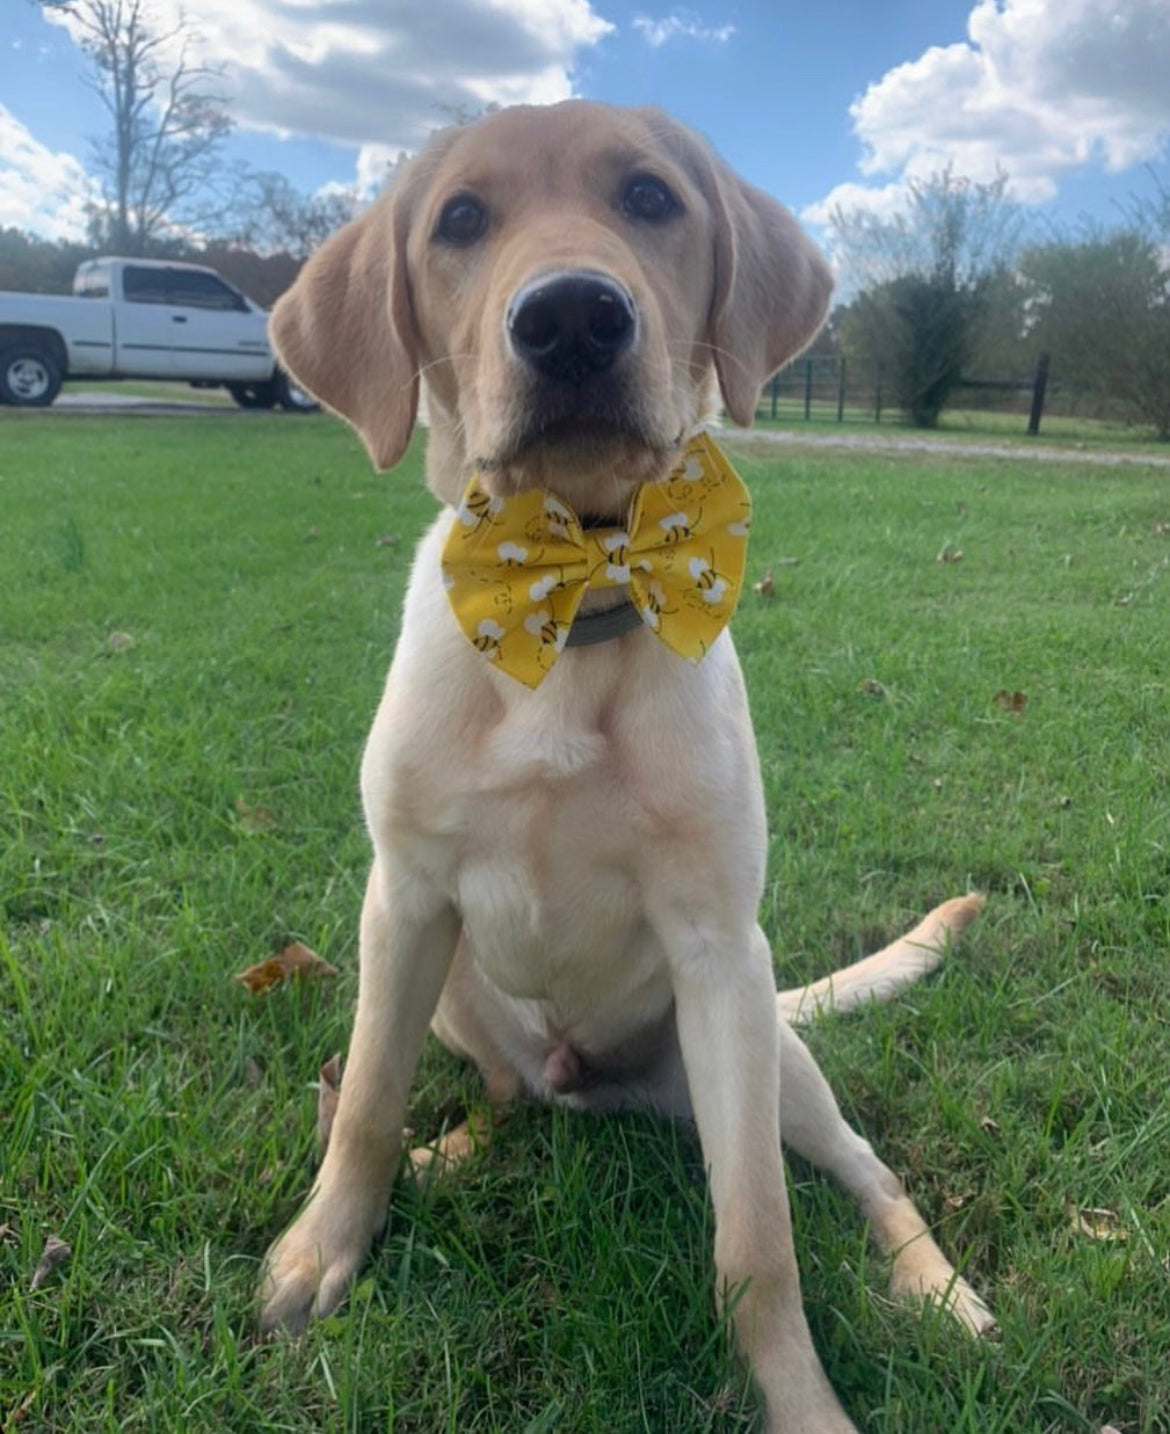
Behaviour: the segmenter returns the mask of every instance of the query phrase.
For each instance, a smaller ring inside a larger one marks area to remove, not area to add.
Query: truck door
[[[228,380],[263,381],[272,376],[273,360],[265,335],[266,316],[250,306],[244,297],[211,272],[177,268],[166,270],[172,319],[174,371],[178,377]]]
[[[122,271],[122,300],[114,302],[115,371],[122,374],[168,377],[173,374],[173,331],[177,326],[172,320],[172,311],[168,299],[166,269],[126,264]]]

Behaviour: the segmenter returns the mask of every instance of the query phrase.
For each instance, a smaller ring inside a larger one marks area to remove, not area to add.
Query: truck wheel
[[[277,385],[273,380],[263,382],[251,383],[230,383],[226,385],[231,396],[240,407],[247,409],[272,409],[278,400]]]
[[[46,407],[52,404],[60,390],[63,378],[61,366],[53,355],[44,348],[32,343],[18,343],[5,349],[0,355],[0,401],[17,406]]]
[[[309,392],[301,387],[289,375],[278,369],[273,381],[277,391],[277,401],[283,409],[291,413],[311,413],[319,410],[319,404]]]

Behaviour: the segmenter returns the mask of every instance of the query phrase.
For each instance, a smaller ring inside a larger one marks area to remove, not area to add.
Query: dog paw
[[[976,1337],[995,1339],[1000,1333],[998,1324],[992,1311],[966,1281],[959,1276],[946,1297],[945,1304],[948,1311],[967,1332]]]
[[[951,1271],[949,1266],[943,1265],[941,1271],[925,1276],[920,1273],[909,1274],[901,1270],[896,1262],[890,1285],[891,1293],[895,1298],[907,1301],[928,1302],[945,1310],[971,1336],[993,1339],[998,1336],[999,1327],[991,1310],[964,1278]]]
[[[262,1333],[300,1333],[312,1318],[328,1315],[342,1303],[354,1278],[366,1258],[376,1230],[347,1229],[344,1222],[329,1220],[315,1200],[274,1244],[265,1258],[259,1289],[261,1303],[260,1326]]]

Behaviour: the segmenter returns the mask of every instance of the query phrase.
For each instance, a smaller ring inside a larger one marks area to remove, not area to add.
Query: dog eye
[[[480,238],[487,228],[488,216],[485,207],[471,194],[459,194],[448,201],[441,211],[435,231],[435,237],[443,242],[460,246],[470,245]]]
[[[629,217],[653,223],[660,223],[672,217],[682,207],[671,190],[661,179],[648,175],[636,175],[627,182],[622,195],[622,208]]]

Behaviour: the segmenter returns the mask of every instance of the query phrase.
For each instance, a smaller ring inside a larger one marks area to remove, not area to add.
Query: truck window
[[[169,301],[178,306],[225,311],[241,311],[247,308],[240,296],[214,274],[195,271],[169,270],[168,275]]]
[[[142,268],[127,266],[123,271],[123,291],[126,302],[141,303],[165,304],[170,302],[167,291],[167,275],[164,269]]]
[[[79,270],[74,283],[73,290],[75,297],[90,298],[109,298],[108,270],[99,268]]]

